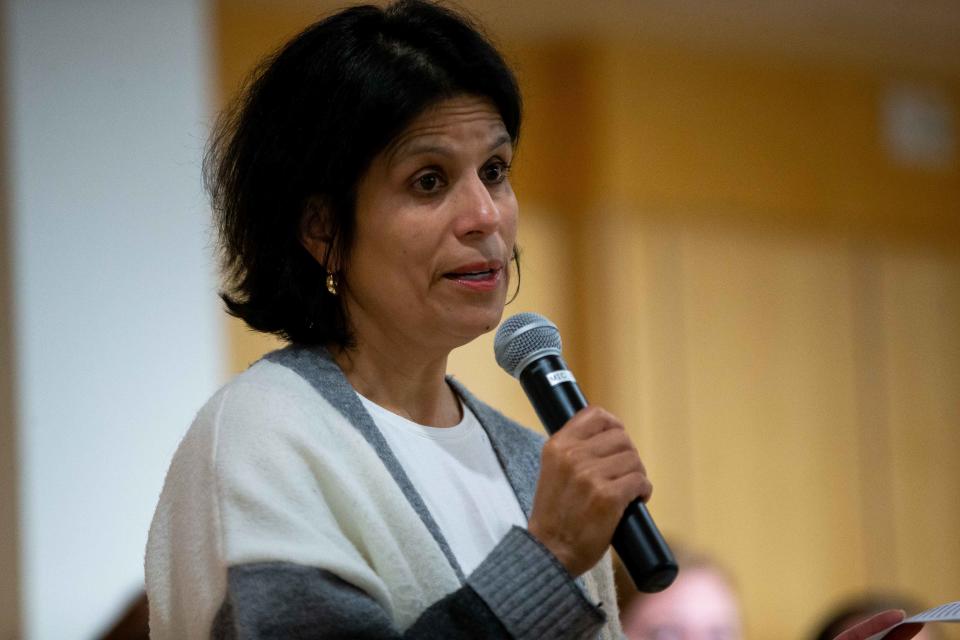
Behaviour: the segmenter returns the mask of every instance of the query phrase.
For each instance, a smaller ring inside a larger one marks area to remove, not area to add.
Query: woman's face
[[[741,640],[742,634],[739,607],[736,595],[723,577],[711,568],[694,568],[681,570],[675,583],[663,592],[641,596],[622,613],[621,619],[626,637],[631,640]]]
[[[518,206],[507,174],[513,153],[512,143],[496,108],[488,100],[469,95],[444,100],[417,117],[373,162],[359,184],[356,205],[356,234],[346,272],[345,304],[359,344],[375,342],[449,351],[494,328],[500,320],[508,288],[508,269],[516,238]]]

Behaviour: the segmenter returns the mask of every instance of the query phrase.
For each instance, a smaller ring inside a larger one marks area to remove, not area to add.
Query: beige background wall
[[[757,51],[678,38],[626,37],[622,31],[535,33],[492,11],[490,20],[518,71],[527,102],[525,129],[515,176],[522,207],[521,242],[525,250],[522,292],[507,313],[530,309],[552,316],[562,328],[569,359],[589,398],[619,413],[629,425],[657,488],[651,509],[666,533],[717,555],[739,577],[751,639],[800,638],[835,599],[866,589],[895,589],[933,604],[960,598],[960,338],[960,162],[930,171],[897,165],[886,152],[880,133],[881,103],[889,85],[906,82],[936,90],[960,114],[960,73],[951,68],[857,50],[851,56],[799,56],[796,50],[773,51],[768,34],[758,39]],[[319,11],[314,5],[223,2],[216,4],[219,91],[223,101],[260,56],[306,25]],[[453,355],[450,368],[481,395],[531,425],[536,422],[516,384],[495,367],[488,335]],[[271,344],[231,324],[231,369],[240,370]]]

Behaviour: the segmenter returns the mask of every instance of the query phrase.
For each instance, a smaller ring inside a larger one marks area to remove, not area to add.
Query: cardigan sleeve
[[[327,570],[286,563],[262,563],[230,567],[227,596],[214,622],[211,637],[217,640],[278,640],[287,638],[320,639],[353,638],[364,640],[404,638],[493,639],[577,639],[594,637],[606,619],[602,611],[590,604],[557,560],[525,531],[515,527],[468,578],[467,583],[427,608],[409,628],[399,632],[387,614],[369,595]]]

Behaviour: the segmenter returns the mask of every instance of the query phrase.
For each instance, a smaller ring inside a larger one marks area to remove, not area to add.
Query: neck
[[[356,346],[348,349],[332,348],[331,352],[350,383],[358,393],[390,411],[419,424],[441,427],[455,426],[461,418],[459,401],[445,379],[448,352],[429,355],[415,349],[398,348],[395,342],[383,349],[374,341],[365,341],[358,339]]]

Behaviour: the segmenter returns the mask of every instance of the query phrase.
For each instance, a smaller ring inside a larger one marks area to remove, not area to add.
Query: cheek
[[[432,227],[414,222],[392,226],[391,232],[385,235],[381,253],[389,263],[391,268],[390,280],[398,287],[413,287],[418,289],[431,284],[434,279],[437,254],[441,245],[441,239]]]
[[[519,218],[518,203],[511,190],[510,196],[501,208],[501,215],[502,219],[501,226],[501,232],[504,240],[509,247],[515,244],[517,235]]]

